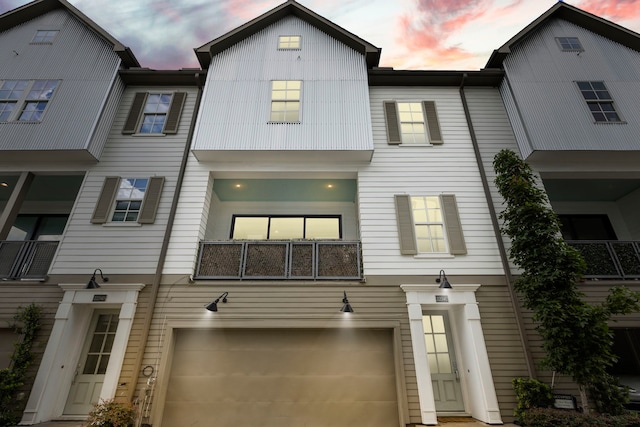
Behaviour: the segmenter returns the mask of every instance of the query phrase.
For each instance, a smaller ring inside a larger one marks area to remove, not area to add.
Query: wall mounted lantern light
[[[100,285],[97,283],[96,278],[96,272],[99,272],[103,282],[108,282],[109,278],[104,276],[101,269],[95,269],[92,275],[92,276],[86,286],[86,289],[95,289],[100,288]]]
[[[219,296],[219,297],[209,304],[205,306],[207,310],[214,312],[218,311],[217,305],[220,301],[221,299],[223,303],[227,303],[228,299],[227,300],[228,292],[224,292],[224,293]]]
[[[444,271],[445,270],[441,270],[439,276],[435,281],[440,284],[439,288],[442,289],[452,289],[452,287],[448,280]]]
[[[342,291],[344,292],[344,296],[342,300],[343,304],[343,306],[340,311],[346,313],[353,313],[354,311],[348,300],[347,296],[346,291]]]

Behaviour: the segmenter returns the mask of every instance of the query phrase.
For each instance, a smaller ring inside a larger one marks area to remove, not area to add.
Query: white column
[[[468,348],[464,356],[466,360],[465,363],[468,370],[471,381],[469,380],[470,392],[474,397],[471,401],[472,417],[489,424],[502,424],[501,417],[494,385],[483,333],[480,319],[480,315],[477,303],[467,303],[464,307],[464,338]]]
[[[422,308],[420,303],[408,303],[408,309],[412,341],[414,360],[417,381],[422,423],[426,425],[438,425],[430,371],[427,357],[426,348],[424,344],[424,330],[422,320]]]

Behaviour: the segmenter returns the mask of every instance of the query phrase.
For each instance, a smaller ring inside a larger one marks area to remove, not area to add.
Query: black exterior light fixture
[[[207,310],[214,312],[218,311],[217,305],[220,301],[221,299],[223,303],[227,303],[228,299],[227,300],[228,292],[224,292],[224,293],[219,296],[219,297],[209,304],[205,306]]]
[[[354,311],[348,300],[347,296],[346,291],[342,291],[344,292],[344,296],[342,300],[343,304],[343,306],[340,311],[344,313],[353,313]]]
[[[445,270],[441,270],[439,274],[439,276],[435,281],[440,284],[439,288],[442,289],[452,289],[452,287],[448,280],[444,271]]]
[[[85,289],[97,289],[101,286],[97,283],[96,278],[96,272],[99,272],[103,282],[108,282],[109,278],[104,276],[101,269],[95,269],[92,275],[92,276],[87,284]]]

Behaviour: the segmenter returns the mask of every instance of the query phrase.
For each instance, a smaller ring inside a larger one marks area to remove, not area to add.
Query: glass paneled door
[[[458,367],[452,342],[447,312],[437,313],[423,313],[423,325],[426,350],[431,376],[436,412],[463,412],[464,410]]]
[[[64,415],[87,415],[93,407],[93,404],[98,402],[115,337],[118,324],[118,312],[99,312],[94,315],[84,347],[69,393],[65,408]]]

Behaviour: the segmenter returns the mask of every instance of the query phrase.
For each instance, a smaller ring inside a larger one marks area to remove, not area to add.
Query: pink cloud
[[[279,4],[278,0],[265,0],[261,1],[249,0],[233,0],[235,1],[226,2],[224,5],[228,14],[234,16],[240,21],[245,22],[253,19]]]
[[[587,0],[579,3],[577,6],[595,15],[600,16],[612,21],[616,21],[632,19],[640,17],[640,7],[637,0],[615,0],[606,2],[599,0]]]

